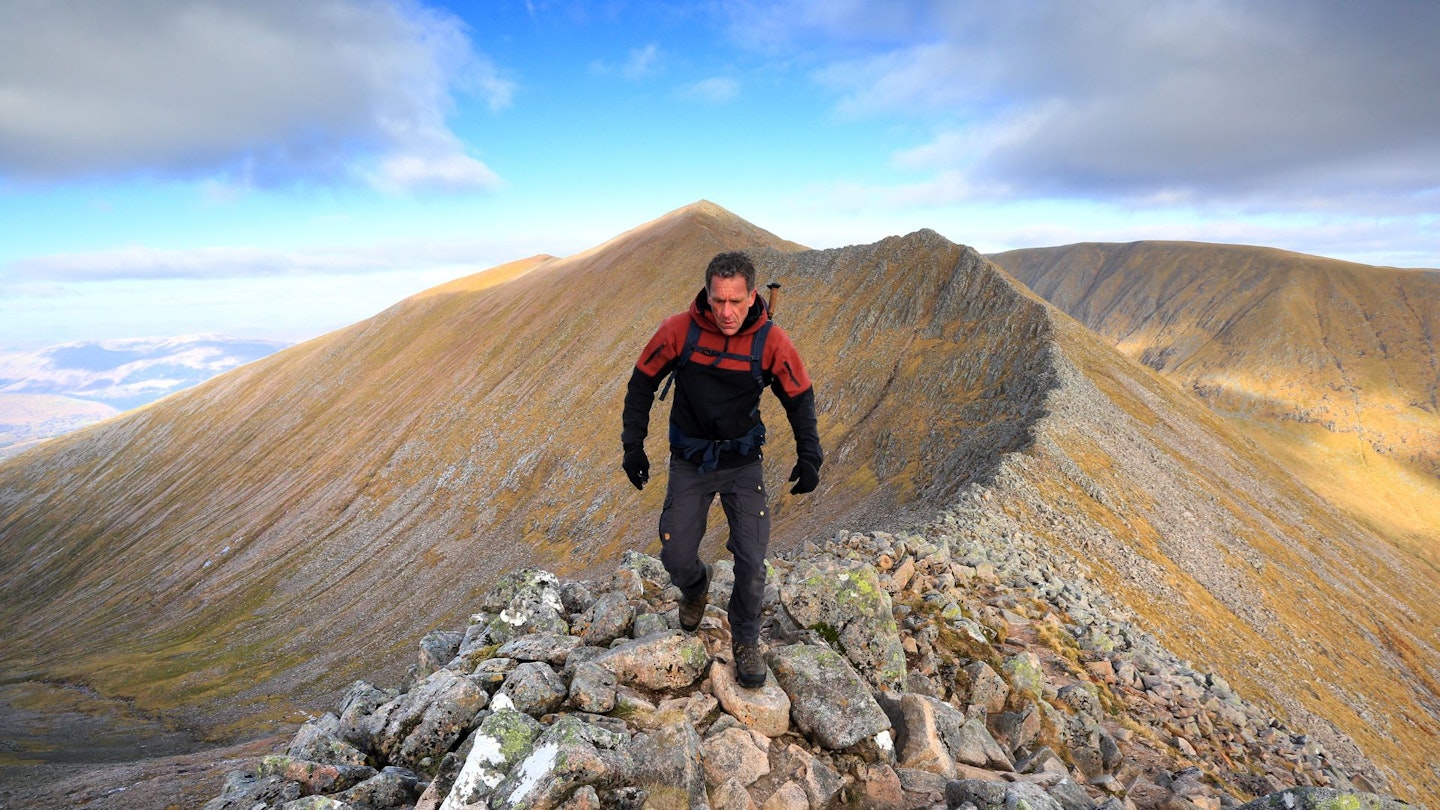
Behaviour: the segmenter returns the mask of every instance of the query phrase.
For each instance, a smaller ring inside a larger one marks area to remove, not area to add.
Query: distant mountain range
[[[287,343],[206,335],[71,342],[23,352],[0,352],[0,457],[11,455],[41,441],[151,402],[284,348]]]

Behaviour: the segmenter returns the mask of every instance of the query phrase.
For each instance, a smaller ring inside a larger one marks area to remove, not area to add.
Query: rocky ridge
[[[1405,807],[1403,802],[1376,794],[1365,774],[1337,764],[1313,739],[1245,700],[1222,678],[1178,659],[1087,579],[1084,563],[1053,556],[1042,543],[994,517],[976,493],[913,533],[839,532],[822,547],[812,542],[771,560],[763,633],[771,675],[758,691],[739,689],[733,679],[724,606],[733,580],[727,559],[716,563],[707,615],[697,635],[676,630],[678,593],[655,558],[630,551],[608,581],[563,581],[542,569],[513,570],[490,590],[464,630],[431,631],[419,643],[418,662],[399,689],[355,682],[334,711],[306,722],[283,753],[261,758],[252,770],[232,772],[207,808],[442,808],[653,807],[780,808],[819,807],[1130,808]]]

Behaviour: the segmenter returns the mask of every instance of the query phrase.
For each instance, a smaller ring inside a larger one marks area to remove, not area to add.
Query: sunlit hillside
[[[586,252],[565,258],[535,257],[417,295],[362,323],[282,352],[141,411],[75,434],[0,466],[0,677],[77,681],[148,707],[167,709],[217,737],[242,736],[295,717],[294,710],[330,704],[352,680],[397,678],[414,659],[413,638],[432,627],[459,627],[498,573],[536,563],[567,575],[608,572],[624,549],[659,550],[654,528],[664,488],[635,492],[619,470],[619,409],[630,367],[657,323],[692,299],[707,260],[722,249],[753,249],[764,280],[784,283],[778,321],[795,339],[815,379],[827,461],[816,493],[792,498],[782,483],[795,455],[780,407],[766,398],[772,440],[766,452],[778,548],[832,537],[838,529],[895,529],[925,521],[963,494],[1009,516],[1058,555],[1076,558],[1171,646],[1312,733],[1352,768],[1420,796],[1440,790],[1426,753],[1440,744],[1440,650],[1439,576],[1420,569],[1319,499],[1183,389],[1123,355],[980,256],[930,230],[837,250],[807,251],[704,201],[671,213]],[[652,417],[651,459],[663,458],[663,404]],[[705,553],[717,557],[722,538],[712,534]]]
[[[1372,267],[1266,248],[1173,242],[1143,242],[1130,244],[1088,244],[1014,251],[994,256],[995,261],[1042,296],[1112,342],[1121,351],[1204,398],[1320,494],[1431,565],[1440,567],[1440,372],[1435,334],[1440,331],[1440,272]]]

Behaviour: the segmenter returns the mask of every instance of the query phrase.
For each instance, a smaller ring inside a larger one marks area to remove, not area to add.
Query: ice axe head
[[[766,285],[768,291],[766,304],[768,315],[771,320],[775,319],[781,284],[777,282],[771,282]]]

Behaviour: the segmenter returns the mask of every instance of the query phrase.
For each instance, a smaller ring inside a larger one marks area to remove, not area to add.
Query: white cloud
[[[1389,214],[1437,211],[1440,168],[1440,96],[1429,88],[1440,67],[1432,36],[1440,27],[1440,4],[1395,0],[1358,4],[1337,0],[1281,0],[1260,4],[1229,0],[1195,3],[1156,3],[1149,0],[965,4],[935,1],[884,14],[862,4],[785,3],[741,6],[734,32],[755,26],[774,49],[809,54],[816,81],[833,94],[834,110],[845,119],[884,119],[921,136],[893,158],[898,166],[932,174],[936,183],[964,174],[960,194],[1003,192],[1019,196],[1230,205],[1268,210],[1362,210]]]
[[[322,0],[298,4],[276,0],[234,3],[217,0],[142,0],[124,3],[11,3],[0,13],[0,178],[23,182],[49,182],[91,177],[146,175],[215,179],[231,188],[342,181],[368,176],[359,166],[414,157],[425,165],[451,167],[445,172],[410,172],[410,181],[488,187],[494,183],[493,171],[479,169],[444,123],[456,93],[476,95],[496,110],[509,103],[515,86],[471,46],[464,24],[453,15],[401,0]],[[470,171],[457,173],[453,167],[469,161]]]
[[[738,97],[740,92],[740,85],[738,81],[727,77],[712,77],[687,85],[681,89],[680,96],[685,99],[717,104],[726,103],[732,101]]]

